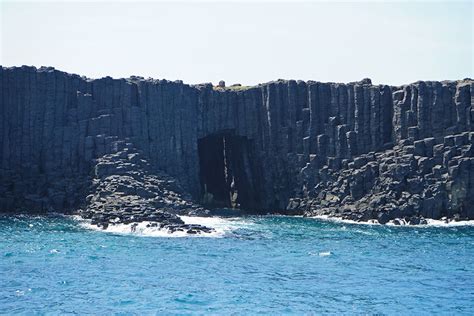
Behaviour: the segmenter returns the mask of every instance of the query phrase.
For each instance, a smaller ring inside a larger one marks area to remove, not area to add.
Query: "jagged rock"
[[[185,224],[177,214],[192,214],[197,215],[194,211],[200,207],[192,203],[189,196],[180,192],[182,190],[171,177],[158,170],[153,169],[137,148],[120,146],[121,151],[102,156],[95,161],[95,176],[92,181],[91,194],[87,196],[85,209],[78,212],[85,218],[90,218],[92,223],[104,229],[117,224],[131,224],[131,231],[135,230],[139,222],[148,221],[147,227],[158,227],[172,232],[179,230],[192,234],[212,232],[212,229],[198,225],[190,226]]]
[[[344,169],[333,171],[328,177],[338,178],[343,181],[347,179],[351,183],[350,198],[342,197],[342,203],[336,205],[341,208],[347,208],[351,206],[355,213],[373,214],[371,218],[383,224],[396,218],[409,217],[408,224],[418,224],[427,222],[421,218],[433,218],[438,219],[442,217],[452,218],[456,213],[462,218],[471,218],[469,214],[474,196],[468,196],[468,192],[472,192],[471,178],[473,178],[474,168],[472,164],[473,158],[468,148],[472,145],[466,136],[459,137],[455,135],[451,139],[461,139],[455,151],[463,153],[459,156],[454,156],[453,147],[441,146],[437,148],[437,154],[442,155],[449,168],[439,165],[434,165],[433,158],[409,155],[404,154],[406,146],[400,145],[391,150],[381,152],[377,157],[382,162],[379,167],[382,173],[368,175],[363,179],[362,175],[367,166],[363,163],[365,156],[357,157],[352,164],[354,170]],[[316,200],[313,200],[312,206],[307,215],[320,215],[319,209],[327,206],[327,202],[318,200],[328,192],[332,192],[339,184],[327,182],[317,187]],[[362,190],[362,182],[366,185]],[[427,142],[419,140],[420,144]],[[339,213],[333,216],[341,216]]]

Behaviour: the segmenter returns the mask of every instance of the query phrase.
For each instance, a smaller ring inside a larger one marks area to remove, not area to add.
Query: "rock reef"
[[[91,79],[59,71],[50,67],[24,67],[0,68],[0,212],[78,212],[102,226],[118,221],[130,223],[146,220],[170,229],[202,230],[206,228],[185,226],[178,216],[187,214],[212,215],[212,208],[237,208],[249,213],[272,213],[333,216],[362,221],[374,220],[384,223],[398,219],[415,224],[425,218],[474,219],[474,162],[473,158],[474,124],[474,83],[471,79],[437,82],[418,82],[403,86],[373,85],[369,79],[346,84],[279,80],[252,87],[214,87],[210,84],[195,85],[137,77]]]
[[[91,194],[86,197],[86,209],[78,212],[83,218],[91,219],[91,223],[106,229],[109,225],[122,224],[132,224],[132,230],[137,223],[146,221],[148,227],[157,227],[168,230],[169,232],[182,231],[192,234],[200,232],[211,232],[212,229],[199,225],[193,225],[185,224],[178,215],[208,215],[209,211],[191,202],[191,197],[181,194],[182,190],[173,178],[153,168],[142,156],[140,151],[135,148],[131,144],[117,141],[115,144],[117,152],[105,155],[97,159],[91,186]]]

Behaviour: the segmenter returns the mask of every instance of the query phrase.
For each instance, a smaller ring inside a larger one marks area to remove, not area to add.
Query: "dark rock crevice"
[[[241,136],[236,136],[233,131],[229,131],[209,136],[198,140],[199,163],[200,167],[201,197],[201,202],[205,205],[212,207],[236,208],[244,210],[256,212],[260,204],[256,163],[254,160],[252,142],[245,137]]]

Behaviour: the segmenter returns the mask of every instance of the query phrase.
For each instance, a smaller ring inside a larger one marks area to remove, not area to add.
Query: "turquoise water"
[[[0,222],[0,313],[30,313],[159,314],[309,314],[313,313],[456,314],[474,314],[474,227],[388,227],[337,223],[311,219],[283,217],[255,217],[209,222],[223,230],[221,236],[208,238],[190,237],[179,238],[147,237],[94,231],[70,218],[53,217],[49,218],[3,217]]]

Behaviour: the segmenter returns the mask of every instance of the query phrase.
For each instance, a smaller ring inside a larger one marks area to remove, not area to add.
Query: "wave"
[[[474,226],[474,220],[453,221],[448,222],[441,220],[427,219],[427,222],[429,222],[425,225],[423,226],[442,227],[450,227],[469,226]]]
[[[393,221],[390,221],[385,225],[393,227],[451,227],[470,226],[474,226],[474,220],[452,221],[447,222],[446,220],[424,219],[428,222],[425,224],[411,225],[402,219],[399,219],[400,225],[396,225]],[[384,226],[376,220],[371,220],[367,222],[361,222],[347,219],[343,219],[335,217],[331,217],[326,215],[318,215],[309,217],[310,218],[338,223],[354,224],[363,225],[375,225]]]
[[[78,216],[74,218],[79,221],[80,225],[85,228],[108,233],[133,235],[147,237],[215,237],[213,238],[223,237],[231,233],[235,230],[242,227],[250,225],[250,223],[240,218],[203,217],[185,216],[180,216],[183,221],[187,224],[197,224],[215,229],[209,233],[202,232],[195,234],[189,234],[184,231],[178,231],[172,232],[165,228],[153,227],[148,225],[152,222],[144,221],[139,223],[129,224],[111,224],[105,229],[91,224],[89,220],[85,220]]]
[[[333,217],[326,215],[317,215],[315,216],[309,216],[305,218],[307,218],[320,220],[338,223],[352,224],[365,225],[382,225],[375,220],[366,222],[361,222],[352,220]]]

